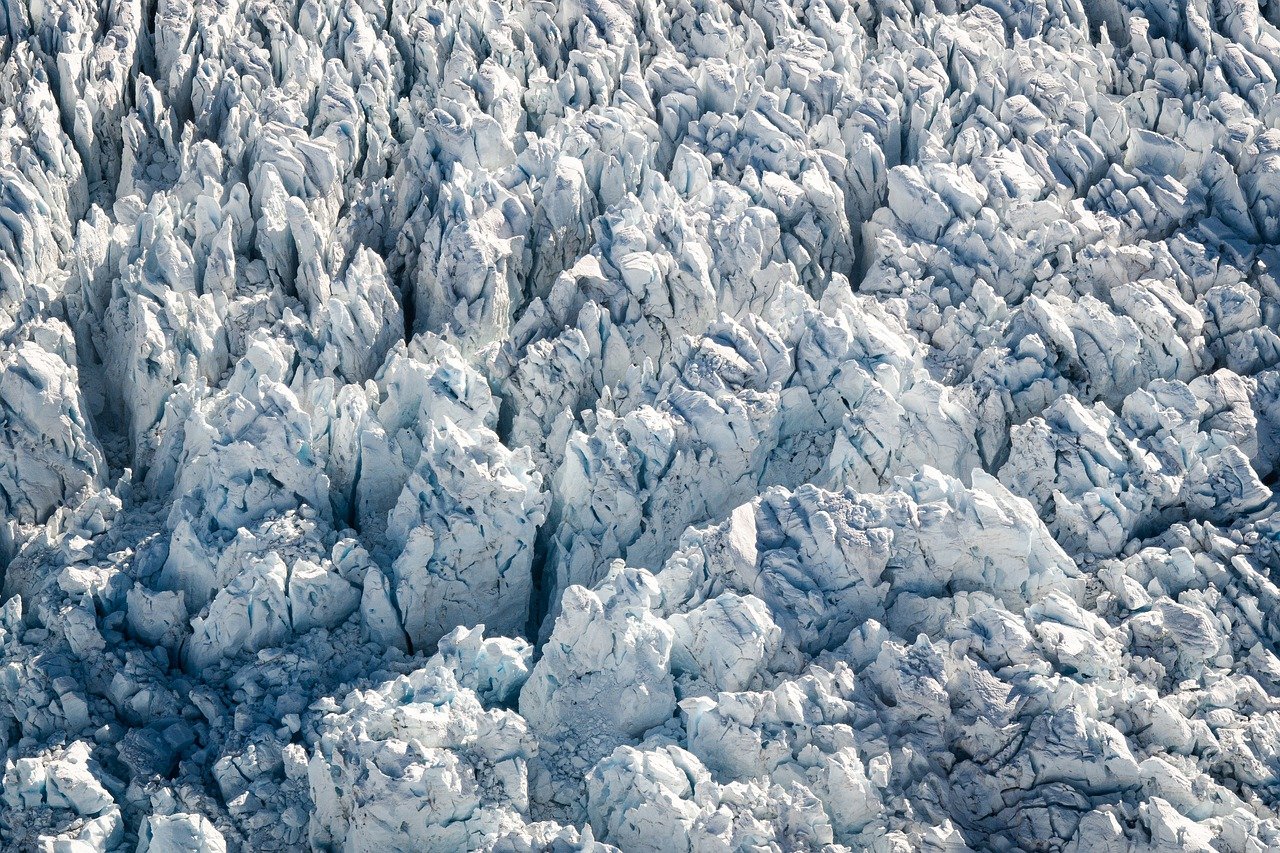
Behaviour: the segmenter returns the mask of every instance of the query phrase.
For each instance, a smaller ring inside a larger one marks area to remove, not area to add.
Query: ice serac
[[[497,425],[498,405],[484,376],[466,361],[454,346],[432,334],[415,336],[408,344],[395,343],[376,373],[374,383],[362,386],[349,384],[326,396],[320,419],[327,452],[323,456],[330,481],[331,497],[336,517],[365,534],[371,543],[380,542],[387,527],[388,516],[422,455],[424,443],[440,421],[449,420],[466,432]]]
[[[305,300],[312,314],[311,325],[325,331],[321,360],[327,371],[349,383],[360,384],[374,376],[394,343],[402,338],[404,321],[398,291],[388,278],[383,258],[363,246],[350,261],[343,275],[335,281],[318,283]]]
[[[544,0],[438,1],[11,0],[0,19],[0,849],[48,853],[380,851],[930,851],[998,853],[1259,853],[1280,848],[1280,189],[1280,0],[944,0]]]
[[[602,579],[610,560],[622,557],[639,566],[657,567],[684,526],[714,517],[754,493],[767,451],[776,441],[778,418],[778,391],[760,392],[749,388],[737,393],[676,387],[658,407],[645,405],[619,418],[603,410],[592,433],[576,432],[569,437],[564,463],[553,482],[553,512],[559,516],[548,564],[551,581],[551,614],[557,611],[560,593],[571,583],[593,584]]]
[[[173,418],[172,443],[164,446],[163,462],[147,473],[159,493],[171,496],[170,525],[175,531],[185,522],[195,522],[196,530],[232,530],[305,505],[324,516],[330,515],[327,478],[317,449],[312,419],[298,396],[286,383],[292,351],[275,341],[259,335],[221,392],[204,396],[197,386],[167,408],[165,419]]]
[[[620,743],[636,742],[647,730],[663,725],[674,714],[676,699],[670,665],[675,631],[651,610],[661,592],[649,572],[617,567],[598,593],[576,585],[566,590],[560,618],[520,694],[519,711],[543,746],[534,778],[534,797],[581,820],[581,768],[596,763]]]
[[[622,746],[607,762],[597,765],[588,779],[589,805],[593,825],[604,837],[616,840],[623,849],[651,851],[666,850],[692,850],[714,842],[714,829],[705,825],[714,816],[730,830],[737,828],[727,819],[732,813],[728,808],[722,812],[708,773],[695,757],[676,747],[643,752]],[[818,845],[831,840],[828,826],[826,836],[818,829],[816,840]],[[721,841],[735,841],[731,833],[722,831],[729,836]]]
[[[469,434],[446,418],[425,437],[421,457],[389,516],[387,538],[398,552],[391,567],[394,593],[406,633],[417,647],[430,648],[453,627],[484,625],[505,636],[523,633],[532,592],[531,566],[536,533],[546,515],[540,475],[534,470],[527,450],[509,452],[489,430]]]
[[[946,592],[980,591],[996,597],[1015,612],[1055,587],[1080,593],[1078,570],[1034,515],[1030,505],[1013,495],[992,478],[977,472],[973,489],[928,468],[914,478],[900,481],[900,490],[882,495],[863,495],[847,491],[834,494],[808,485],[792,493],[776,488],[734,511],[721,526],[690,530],[658,576],[667,612],[678,612],[730,590],[759,597],[782,629],[786,642],[811,655],[844,643],[855,626],[870,618],[920,609],[923,615]]]
[[[1227,370],[1184,383],[1159,380],[1125,398],[1119,414],[1100,404],[1088,408],[1071,396],[1062,397],[1040,416],[1012,430],[1010,458],[999,474],[1005,482],[1034,502],[1066,548],[1102,555],[1117,554],[1130,540],[1168,522],[1198,516],[1218,521],[1256,511],[1272,500],[1271,491],[1263,485],[1250,459],[1257,427],[1248,384]]]
[[[42,524],[56,508],[76,503],[88,494],[103,487],[107,478],[107,464],[98,443],[79,388],[75,344],[65,324],[55,321],[27,328],[21,340],[8,345],[0,355],[0,400],[5,416],[0,448],[0,503],[8,524]]]
[[[331,549],[297,553],[276,551],[300,520],[288,516],[259,530],[257,537],[244,530],[218,558],[217,572],[212,579],[217,592],[191,621],[191,635],[186,641],[185,654],[188,666],[197,671],[224,657],[279,645],[291,636],[317,628],[330,629],[342,624],[356,609],[361,599],[360,580],[371,561],[352,540],[338,540]],[[306,529],[306,518],[300,524]]]
[[[417,671],[368,690],[357,690],[324,710],[307,772],[314,809],[311,819],[311,844],[318,850],[355,850],[479,849],[523,823],[529,804],[526,764],[538,749],[526,723],[511,711],[485,710],[474,692],[459,685],[449,669],[437,666]]]

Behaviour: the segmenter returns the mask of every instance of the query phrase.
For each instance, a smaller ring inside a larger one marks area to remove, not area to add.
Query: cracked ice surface
[[[0,852],[274,853],[278,851],[797,851],[1122,853],[1280,850],[1280,153],[1280,0],[112,0],[13,0],[0,18]]]

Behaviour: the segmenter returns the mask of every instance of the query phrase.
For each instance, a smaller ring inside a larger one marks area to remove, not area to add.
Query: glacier
[[[10,0],[0,22],[0,852],[66,853],[931,851],[935,853],[1265,853],[1280,839],[1280,0]]]

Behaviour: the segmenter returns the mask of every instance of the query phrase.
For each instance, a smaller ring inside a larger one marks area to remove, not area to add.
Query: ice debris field
[[[9,853],[752,851],[1266,853],[1280,842],[1280,0],[4,0],[0,23],[0,850]]]

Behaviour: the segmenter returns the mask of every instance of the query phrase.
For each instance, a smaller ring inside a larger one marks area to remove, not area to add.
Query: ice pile
[[[494,0],[490,2],[16,0],[0,20],[0,851],[348,851],[1011,851],[1260,853],[1280,842],[1280,91],[1280,0],[910,0]]]

